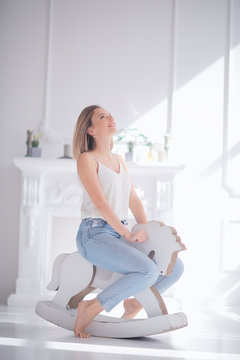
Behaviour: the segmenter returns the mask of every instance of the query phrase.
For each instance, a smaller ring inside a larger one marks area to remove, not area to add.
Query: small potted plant
[[[128,151],[125,155],[125,160],[128,161],[132,161],[133,159],[133,151],[135,143],[132,141],[128,141],[127,143]]]
[[[149,141],[147,137],[145,135],[141,133],[139,129],[135,128],[130,128],[126,129],[120,129],[118,135],[117,142],[120,143],[126,144],[129,151],[125,153],[125,160],[128,161],[132,161],[133,159],[133,153],[135,145],[140,144],[144,144],[144,145]]]
[[[33,157],[41,157],[41,147],[40,149],[39,144],[40,136],[41,134],[39,133],[38,135],[34,135],[32,142],[31,155]]]

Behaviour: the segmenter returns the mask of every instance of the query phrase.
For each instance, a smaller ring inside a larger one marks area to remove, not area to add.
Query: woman
[[[136,299],[126,299],[153,285],[162,293],[180,277],[183,271],[183,263],[178,259],[170,276],[161,276],[155,263],[147,256],[134,247],[130,246],[129,242],[135,241],[144,242],[147,238],[147,233],[143,230],[132,233],[125,227],[129,207],[138,223],[147,223],[146,215],[141,201],[136,193],[125,163],[121,156],[111,152],[113,146],[112,135],[117,132],[115,120],[106,110],[96,105],[92,105],[85,108],[81,113],[75,127],[73,141],[73,156],[77,161],[77,169],[83,190],[83,201],[81,209],[82,221],[79,228],[76,240],[78,250],[88,261],[95,265],[125,275],[104,290],[93,299],[80,301],[78,305],[78,314],[74,328],[75,335],[81,337],[89,337],[85,330],[90,323],[102,310],[109,311],[125,298],[124,304],[125,312],[123,317],[128,318],[134,317],[142,307]]]

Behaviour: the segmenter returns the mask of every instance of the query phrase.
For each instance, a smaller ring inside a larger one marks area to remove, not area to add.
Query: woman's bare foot
[[[139,311],[143,308],[141,304],[134,298],[132,299],[125,299],[124,302],[124,307],[125,311],[122,317],[123,318],[130,319],[136,316]]]
[[[80,301],[78,305],[78,315],[74,326],[74,330],[75,336],[77,336],[83,338],[87,338],[91,336],[91,334],[87,334],[85,331],[86,328],[96,316],[98,314],[103,310],[97,298],[90,300]]]

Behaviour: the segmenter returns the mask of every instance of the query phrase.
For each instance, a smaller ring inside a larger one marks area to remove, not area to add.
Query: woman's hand
[[[125,235],[126,240],[130,242],[135,242],[133,241],[139,242],[143,242],[147,240],[147,233],[144,229],[140,230],[134,233],[129,232],[127,235]]]

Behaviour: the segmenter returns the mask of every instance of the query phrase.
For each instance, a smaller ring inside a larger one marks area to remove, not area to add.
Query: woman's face
[[[96,138],[100,136],[104,136],[108,135],[112,136],[117,130],[116,128],[116,124],[113,117],[104,109],[102,108],[98,108],[94,110],[92,117],[92,125],[89,129],[88,132],[92,135],[96,135]]]

